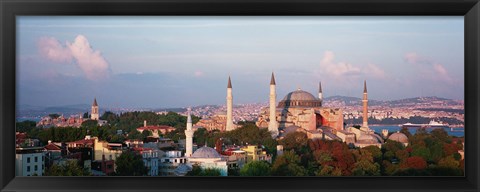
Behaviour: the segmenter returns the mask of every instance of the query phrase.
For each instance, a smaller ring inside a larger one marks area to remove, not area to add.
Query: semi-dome
[[[221,158],[221,156],[215,149],[208,147],[201,147],[194,152],[191,157],[196,158]]]
[[[364,144],[377,144],[381,143],[381,142],[380,138],[376,136],[373,134],[363,134],[357,139],[357,143]]]
[[[315,97],[311,94],[305,91],[299,89],[297,90],[289,93],[285,96],[283,100],[279,102],[279,107],[320,107],[321,105],[321,100]]]
[[[408,137],[404,134],[399,132],[395,132],[397,133],[394,133],[388,137],[389,140],[398,141],[396,142],[404,143],[408,143]]]

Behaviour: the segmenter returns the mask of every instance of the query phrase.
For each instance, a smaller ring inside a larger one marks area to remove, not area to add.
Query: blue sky
[[[277,99],[298,88],[308,91],[315,95],[321,80],[325,97],[339,95],[361,97],[363,80],[367,80],[370,99],[387,100],[421,96],[436,96],[454,99],[464,99],[464,25],[462,16],[436,17],[327,17],[323,16],[269,17],[142,17],[59,17],[19,16],[17,20],[17,88],[18,104],[53,106],[86,103],[90,104],[95,96],[100,104],[109,107],[178,107],[225,103],[227,79],[231,75],[235,103],[265,102],[268,98],[270,73],[275,72],[277,83]]]

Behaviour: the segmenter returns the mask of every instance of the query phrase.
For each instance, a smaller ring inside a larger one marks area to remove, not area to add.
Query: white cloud
[[[415,69],[416,72],[419,73],[419,77],[420,77],[434,81],[442,81],[446,83],[453,84],[457,81],[453,79],[446,68],[441,64],[434,60],[418,54],[414,52],[410,52],[405,54],[404,59],[407,63],[416,64]]]
[[[44,37],[40,38],[37,45],[38,45],[39,51],[41,55],[55,62],[63,63],[64,62],[69,62],[72,60],[72,56],[69,50],[59,42],[59,41],[52,37]]]
[[[385,72],[379,67],[375,65],[370,63],[365,67],[356,66],[352,64],[345,62],[335,62],[335,54],[331,51],[325,51],[320,63],[320,70],[322,74],[337,79],[345,79],[355,77],[359,77],[363,76],[364,77],[385,78]]]
[[[372,63],[368,64],[366,68],[364,68],[364,74],[381,79],[385,78],[386,76],[385,71],[380,68],[374,64],[370,64]]]
[[[320,64],[320,67],[327,72],[327,73],[337,77],[348,75],[358,75],[361,73],[361,69],[350,64],[345,62],[340,62],[336,63],[334,62],[335,58],[335,54],[331,51],[326,51],[324,54]]]
[[[109,64],[106,60],[101,54],[99,50],[93,50],[87,38],[82,35],[78,35],[72,43],[67,41],[64,47],[59,41],[52,37],[44,37],[40,39],[38,43],[40,54],[49,59],[55,62],[62,63],[73,63],[77,65],[82,71],[87,79],[92,80],[96,80],[108,78],[110,75],[110,68]]]

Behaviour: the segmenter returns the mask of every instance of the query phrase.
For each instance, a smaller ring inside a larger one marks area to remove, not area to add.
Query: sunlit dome
[[[375,135],[373,134],[363,134],[357,139],[357,143],[364,144],[377,144],[382,143],[381,139]]]
[[[194,152],[191,157],[194,158],[221,158],[221,156],[215,149],[208,147],[201,147]]]
[[[283,100],[279,102],[279,107],[320,107],[321,105],[321,100],[315,97],[311,94],[305,91],[299,89],[297,90],[289,93],[285,96]]]
[[[404,143],[408,143],[408,137],[404,134],[399,132],[395,132],[397,133],[394,133],[388,137],[389,140],[398,141],[396,142]]]

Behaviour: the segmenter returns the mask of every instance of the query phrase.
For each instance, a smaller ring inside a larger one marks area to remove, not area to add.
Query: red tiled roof
[[[44,147],[44,149],[49,150],[60,150],[62,149],[58,146],[52,143],[49,144]]]
[[[94,144],[94,140],[92,139],[84,139],[80,140],[71,142],[68,142],[68,144],[74,143],[75,144],[85,144],[83,145],[88,144]]]

